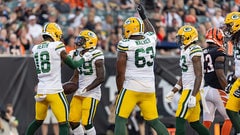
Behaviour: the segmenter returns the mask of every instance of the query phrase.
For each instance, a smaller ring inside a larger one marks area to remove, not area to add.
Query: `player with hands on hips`
[[[74,94],[70,104],[70,110],[69,119],[70,125],[74,135],[96,135],[96,131],[94,126],[93,121],[98,104],[101,98],[101,90],[100,85],[104,82],[105,78],[104,56],[102,51],[96,48],[98,39],[96,34],[92,31],[88,30],[84,30],[75,38],[75,42],[77,49],[73,51],[73,59],[77,60],[83,58],[85,60],[82,66],[80,66],[75,70],[73,75],[70,81],[78,84],[78,89]]]
[[[182,75],[173,88],[165,98],[170,100],[178,90],[182,89],[182,93],[179,100],[177,109],[176,114],[176,135],[185,135],[185,122],[189,122],[190,126],[200,135],[210,135],[209,131],[200,123],[200,111],[201,113],[200,102],[201,98],[200,91],[203,87],[203,55],[202,48],[198,45],[196,43],[198,39],[198,33],[196,29],[192,26],[188,25],[184,25],[178,30],[177,35],[177,42],[180,46],[181,44],[180,66],[182,70]]]
[[[126,19],[123,25],[123,39],[118,42],[117,50],[118,52],[117,56],[116,71],[117,72],[116,79],[117,88],[119,93],[116,102],[116,111],[115,124],[114,135],[126,135],[126,124],[129,117],[136,105],[139,107],[143,115],[144,120],[160,135],[167,135],[169,134],[165,125],[157,118],[159,117],[156,104],[155,83],[155,78],[153,69],[154,63],[154,59],[156,51],[156,45],[157,39],[156,34],[154,28],[146,16],[144,9],[142,5],[137,3],[136,8],[141,18],[137,17],[130,17]]]

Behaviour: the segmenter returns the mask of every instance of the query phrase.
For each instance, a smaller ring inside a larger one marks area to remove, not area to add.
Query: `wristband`
[[[178,84],[177,85],[176,83],[174,87],[178,89],[179,91],[182,87]]]

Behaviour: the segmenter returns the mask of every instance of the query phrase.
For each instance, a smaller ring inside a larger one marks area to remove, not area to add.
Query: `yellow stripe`
[[[93,58],[95,58],[104,54],[102,52],[98,52],[98,53],[93,54]]]
[[[197,52],[202,52],[202,50],[200,49],[194,49],[196,50],[192,50],[190,53],[190,55],[191,55]]]
[[[117,49],[118,48],[120,50],[127,51],[128,49],[128,47],[123,47],[118,45]]]
[[[57,50],[66,46],[62,43],[60,44],[54,49]]]

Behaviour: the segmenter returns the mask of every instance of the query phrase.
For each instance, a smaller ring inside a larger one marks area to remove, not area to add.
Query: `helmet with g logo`
[[[78,46],[80,46],[84,49],[95,49],[97,45],[98,40],[97,35],[92,31],[88,30],[84,30],[80,32],[79,36],[75,38],[75,44]]]
[[[235,34],[235,33],[239,31],[240,27],[240,12],[232,12],[228,14],[227,14],[224,21],[225,25],[224,33],[225,35],[230,37],[231,36]]]
[[[139,18],[135,17],[130,17],[124,22],[123,26],[123,30],[124,38],[126,38],[126,39],[130,37],[132,35],[143,35],[144,33],[144,25],[143,21]]]
[[[42,36],[46,36],[46,35],[51,37],[54,41],[60,41],[63,34],[62,30],[58,24],[54,23],[46,23],[43,28],[42,31]]]
[[[183,26],[178,30],[177,35],[177,39],[179,44],[187,46],[189,45],[195,41],[199,40],[198,39],[198,33],[196,29],[192,26],[190,25],[186,25],[184,26]]]

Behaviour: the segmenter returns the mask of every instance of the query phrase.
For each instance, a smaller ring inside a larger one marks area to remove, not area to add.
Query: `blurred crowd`
[[[86,29],[94,31],[98,36],[98,48],[100,48],[104,51],[105,55],[116,55],[116,46],[118,42],[122,37],[122,25],[125,19],[130,16],[137,16],[134,9],[135,7],[134,0],[0,0],[0,55],[7,55],[22,56],[30,54],[32,46],[42,41],[41,34],[43,24],[47,22],[55,22],[61,25],[61,26],[64,31],[63,40],[66,45],[67,51],[73,49],[75,36],[77,36],[81,30]],[[148,16],[154,25],[159,41],[157,45],[158,53],[160,55],[179,55],[179,47],[176,43],[176,30],[184,24],[189,23],[197,28],[199,33],[199,41],[200,45],[205,46],[205,34],[208,29],[213,26],[219,27],[223,24],[225,15],[232,11],[239,11],[240,2],[236,0],[159,0],[141,0],[149,14]]]
[[[0,105],[0,134],[3,135],[19,135],[17,128],[19,124],[18,120],[17,119],[14,115],[14,108],[13,104],[9,103],[7,103],[5,107],[6,108],[2,108]]]

